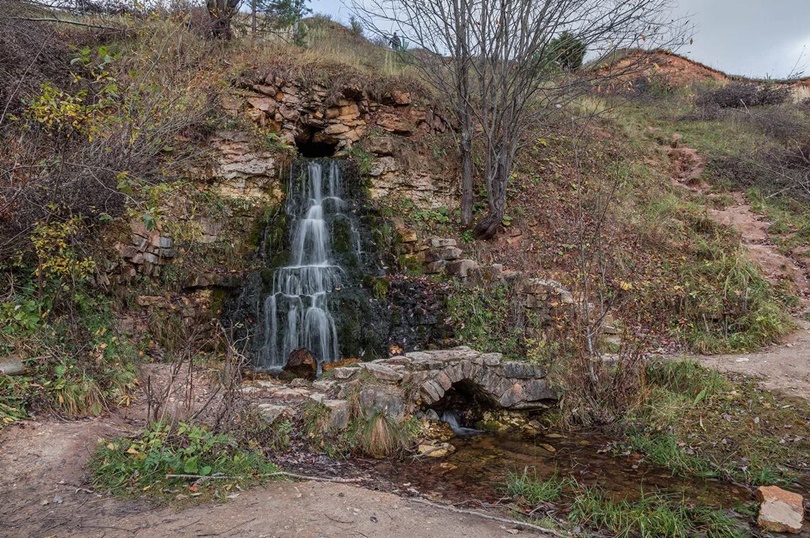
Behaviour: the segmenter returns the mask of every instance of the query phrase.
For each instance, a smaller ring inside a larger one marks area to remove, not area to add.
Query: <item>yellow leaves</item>
[[[58,280],[69,280],[73,281],[82,280],[90,276],[95,269],[95,262],[89,258],[78,258],[70,246],[71,238],[79,233],[81,221],[78,217],[74,217],[64,222],[48,223],[40,222],[35,225],[31,240],[38,258],[38,264],[35,273],[38,278],[54,278]]]
[[[619,282],[619,286],[621,290],[625,291],[629,291],[633,289],[633,285],[631,283],[621,280]]]

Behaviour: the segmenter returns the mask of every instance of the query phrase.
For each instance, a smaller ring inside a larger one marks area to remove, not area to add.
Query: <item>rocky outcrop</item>
[[[128,282],[138,274],[146,276],[159,276],[162,267],[172,261],[177,255],[173,240],[156,229],[149,229],[142,220],[133,219],[130,223],[131,235],[129,244],[121,243],[116,243],[115,248],[124,262],[116,277],[121,282]]]
[[[223,100],[224,108],[233,115],[248,118],[270,136],[291,148],[297,147],[303,156],[323,156],[347,154],[356,144],[360,143],[363,165],[371,181],[370,198],[405,197],[421,208],[430,209],[456,206],[454,173],[448,173],[448,159],[436,159],[430,152],[437,150],[435,141],[420,145],[415,141],[427,136],[440,135],[450,130],[449,123],[430,106],[426,106],[424,96],[416,97],[407,88],[394,88],[372,95],[360,79],[349,76],[332,87],[286,78],[273,73],[247,75],[239,84],[242,93]],[[256,170],[272,168],[271,157],[260,152],[247,152],[241,140],[214,142],[221,147],[224,153],[216,176],[241,175],[227,180],[237,183],[235,190],[251,190],[250,178]],[[246,181],[242,188],[238,181]]]
[[[257,139],[245,131],[219,131],[211,137],[209,142],[215,153],[215,164],[210,174],[215,182],[215,188],[220,196],[233,198],[250,199],[257,201],[278,201],[283,197],[278,176],[279,172],[278,153],[266,148],[257,147]]]
[[[761,503],[757,523],[762,529],[769,532],[797,534],[801,532],[803,517],[803,499],[801,495],[786,491],[776,486],[761,486],[756,491],[756,500]]]

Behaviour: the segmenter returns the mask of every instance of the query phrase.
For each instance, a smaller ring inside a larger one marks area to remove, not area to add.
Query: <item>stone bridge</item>
[[[364,411],[381,411],[397,422],[426,408],[442,409],[456,398],[466,401],[473,400],[484,408],[512,410],[527,410],[547,408],[557,397],[557,393],[548,387],[545,368],[523,363],[503,361],[500,353],[480,353],[464,346],[452,349],[409,353],[385,359],[336,367],[329,370],[319,379],[313,382],[297,379],[287,383],[276,380],[259,380],[247,383],[243,390],[257,406],[260,412],[271,422],[280,417],[292,418],[301,413],[305,403],[314,400],[330,410],[329,430],[341,430],[347,426],[351,415],[357,411],[357,405]]]
[[[463,390],[493,408],[512,409],[533,409],[547,407],[549,400],[555,400],[558,395],[548,387],[545,368],[524,363],[503,361],[500,353],[481,353],[466,347],[458,347],[454,349],[408,353],[400,356],[336,368],[331,371],[332,378],[353,384],[360,381],[364,375],[401,390],[405,399],[403,403],[407,411],[438,404],[452,388]]]

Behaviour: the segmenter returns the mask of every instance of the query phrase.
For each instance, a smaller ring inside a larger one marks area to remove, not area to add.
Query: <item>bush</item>
[[[699,94],[695,102],[699,107],[706,108],[716,107],[723,108],[739,108],[783,104],[790,98],[790,89],[785,86],[777,86],[773,84],[760,84],[749,82],[731,82],[725,86],[714,90],[706,90]]]
[[[216,486],[228,489],[243,484],[256,482],[265,475],[278,471],[278,467],[271,463],[260,451],[240,445],[232,436],[213,432],[203,427],[181,423],[175,428],[157,421],[135,436],[118,438],[100,445],[96,451],[91,462],[94,485],[120,495],[140,495],[145,493],[158,496],[175,493],[179,489],[184,490],[188,478],[171,477],[167,475],[189,474],[204,477],[226,477],[213,483],[205,481],[191,488],[204,488],[210,491]]]

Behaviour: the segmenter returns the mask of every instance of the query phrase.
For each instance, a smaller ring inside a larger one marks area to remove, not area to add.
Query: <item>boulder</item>
[[[756,491],[756,500],[761,503],[757,523],[762,529],[769,532],[797,534],[801,532],[803,517],[803,499],[801,495],[786,491],[776,486],[761,486]]]
[[[316,379],[318,368],[318,361],[308,349],[304,348],[300,348],[292,351],[287,362],[283,369],[284,371],[296,377],[312,380]]]

